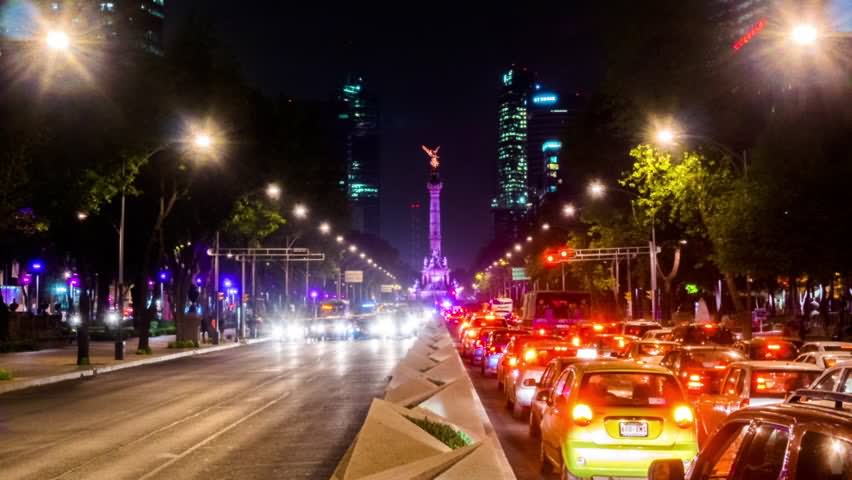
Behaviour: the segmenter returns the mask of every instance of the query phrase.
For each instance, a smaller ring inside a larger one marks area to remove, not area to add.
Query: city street
[[[539,458],[539,445],[537,439],[533,439],[529,436],[527,423],[513,418],[510,410],[506,408],[505,400],[501,393],[496,389],[496,380],[492,377],[485,377],[480,373],[480,368],[467,365],[468,373],[486,410],[493,426],[498,435],[502,446],[518,480],[538,480],[559,479],[559,473],[547,474],[541,473]]]
[[[359,428],[372,398],[381,395],[390,372],[411,344],[406,341],[359,341],[309,344],[265,343],[144,367],[134,368],[90,379],[62,383],[0,395],[0,459],[4,479],[95,478],[123,479],[184,478],[328,478]]]

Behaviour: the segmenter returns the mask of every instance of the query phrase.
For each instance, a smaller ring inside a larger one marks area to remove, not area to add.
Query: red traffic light
[[[567,262],[577,256],[575,250],[569,247],[565,247],[554,251],[550,251],[545,253],[544,258],[545,262],[549,264],[553,264]]]
[[[552,254],[550,254],[546,256],[546,261],[549,263],[554,263],[556,259],[555,258]]]

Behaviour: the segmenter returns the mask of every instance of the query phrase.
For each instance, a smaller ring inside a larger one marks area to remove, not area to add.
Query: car
[[[622,334],[642,338],[647,331],[656,330],[662,329],[662,325],[658,322],[647,320],[636,320],[632,321],[628,321],[623,324]]]
[[[728,364],[735,361],[744,361],[748,359],[738,350],[728,347],[713,345],[705,345],[701,346],[679,346],[668,353],[659,363],[672,371],[686,388],[690,398],[694,399],[704,393],[718,393],[722,377]]]
[[[547,406],[546,400],[549,396],[554,383],[565,368],[574,363],[597,359],[601,361],[610,360],[616,360],[607,357],[597,358],[597,352],[592,349],[580,349],[575,357],[558,357],[549,361],[547,366],[543,372],[532,396],[532,401],[530,406],[529,421],[529,433],[531,437],[538,437],[540,434],[540,424],[543,413]]]
[[[761,406],[783,402],[787,393],[810,385],[822,373],[822,369],[814,365],[799,363],[776,361],[739,361],[728,364],[718,394],[704,394],[699,397],[696,406],[698,414],[699,437],[702,443],[722,424],[727,416],[736,411],[751,406]]]
[[[852,395],[827,391],[798,390],[783,404],[741,410],[731,414],[686,470],[682,461],[676,459],[654,460],[647,471],[648,480],[692,480],[715,479],[783,480],[824,479],[838,480],[852,478]]]
[[[800,354],[815,352],[825,353],[846,352],[852,352],[852,342],[822,341],[816,342],[807,342],[803,344],[799,350]]]
[[[620,334],[605,333],[592,336],[589,340],[583,343],[584,347],[596,348],[599,356],[606,356],[621,357],[627,354],[633,344],[639,338]]]
[[[646,331],[642,338],[644,340],[661,340],[670,341],[672,337],[672,328],[660,328],[662,329],[650,330]]]
[[[654,340],[647,340],[641,339],[633,342],[624,357],[631,360],[655,364],[659,364],[666,354],[680,346],[677,343],[668,341]]]
[[[852,360],[848,360],[843,362],[839,362],[836,366],[824,371],[814,382],[809,388],[815,390],[827,391],[852,394],[852,366]]]
[[[481,364],[481,373],[485,376],[496,374],[498,365],[507,345],[514,335],[524,334],[527,332],[513,329],[498,329],[490,331],[483,345],[483,360]]]
[[[507,407],[512,409],[513,416],[523,419],[528,412],[537,386],[547,365],[551,359],[560,356],[576,356],[578,349],[565,341],[542,340],[528,342],[517,364],[506,378],[505,398]]]
[[[499,327],[484,327],[479,330],[477,338],[473,341],[473,348],[469,358],[472,365],[482,365],[486,352],[486,344],[491,332],[498,330],[506,330],[505,328]]]
[[[852,360],[852,352],[843,351],[833,352],[823,352],[813,351],[813,352],[801,354],[792,361],[798,363],[805,363],[812,364],[824,369],[831,368],[835,366],[839,362],[850,360]]]
[[[734,333],[728,328],[716,323],[692,323],[694,324],[681,325],[677,326],[672,329],[672,336],[671,340],[686,345],[704,345],[708,344],[723,345],[731,345],[735,343]]]
[[[505,320],[494,315],[477,313],[461,323],[458,330],[458,338],[461,340],[465,339],[467,330],[471,328],[479,328],[489,326],[506,326]]]
[[[680,384],[672,373],[663,367],[621,360],[580,362],[572,364],[561,373],[546,401],[548,405],[542,417],[540,454],[542,470],[547,471],[554,467],[561,470],[563,478],[620,477],[643,477],[652,461],[658,459],[675,459],[686,463],[695,456],[698,450],[694,412]]]
[[[798,348],[794,342],[783,338],[769,337],[765,338],[754,338],[750,340],[742,340],[735,343],[732,347],[739,350],[752,360],[772,360],[793,361],[798,355]]]
[[[497,379],[497,388],[505,394],[508,387],[512,382],[511,374],[518,371],[513,369],[521,362],[523,353],[529,343],[533,342],[550,340],[555,341],[559,341],[560,337],[544,336],[528,334],[514,336],[507,346],[498,364],[496,375]]]

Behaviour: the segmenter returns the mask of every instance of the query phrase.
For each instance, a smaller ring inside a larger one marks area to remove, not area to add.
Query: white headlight
[[[274,339],[279,340],[283,338],[284,338],[284,330],[281,326],[277,325],[272,327],[271,332],[271,337]]]
[[[287,327],[287,337],[293,340],[299,339],[303,337],[303,332],[299,325],[292,324]]]
[[[341,322],[336,322],[334,325],[334,329],[335,333],[340,334],[346,333],[347,328],[346,327],[345,323]]]

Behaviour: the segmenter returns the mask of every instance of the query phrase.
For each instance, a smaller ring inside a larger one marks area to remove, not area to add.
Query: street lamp
[[[595,198],[600,198],[605,195],[606,190],[606,186],[601,181],[596,179],[591,181],[588,187],[588,191],[591,196]]]
[[[280,199],[282,191],[280,186],[276,183],[269,183],[266,188],[265,193],[268,198],[276,201]]]
[[[192,142],[194,145],[196,147],[203,150],[208,150],[213,144],[213,138],[209,133],[201,132],[194,135]]]
[[[66,32],[58,30],[48,31],[45,40],[45,41],[48,48],[55,51],[67,51],[70,47],[70,38]]]
[[[517,252],[521,252],[523,248],[521,244],[520,243],[516,243],[514,246],[514,250]]]
[[[40,287],[39,279],[40,281],[40,274],[44,269],[44,264],[39,260],[31,262],[30,268],[33,273],[35,273],[35,298],[36,314],[40,313],[39,312]]]
[[[574,217],[576,214],[576,207],[572,204],[568,204],[564,205],[562,211],[563,216],[568,217]]]
[[[658,144],[668,146],[673,144],[675,140],[676,136],[675,132],[670,128],[666,127],[658,130],[655,135],[655,138]]]
[[[526,242],[529,243],[531,243],[533,241],[533,237],[531,236],[527,236],[526,238]]]
[[[78,211],[76,214],[78,221],[85,221],[88,217],[89,216],[87,212],[82,211]]]
[[[319,232],[325,235],[329,234],[331,231],[331,227],[329,223],[328,222],[324,222],[319,225]]]
[[[353,253],[357,252],[358,248],[355,244],[349,246],[349,251]]]
[[[343,243],[345,239],[344,238],[343,236],[339,235],[336,238],[336,242],[339,244]]]
[[[296,204],[293,209],[293,215],[297,218],[303,219],[307,217],[308,213],[308,210],[306,206],[302,204]]]
[[[550,227],[549,223],[545,223],[541,225],[541,229],[544,231],[548,231],[550,228]]]
[[[810,47],[816,44],[819,36],[819,32],[815,26],[811,24],[800,24],[793,27],[790,36],[791,40],[797,45],[805,47]]]

